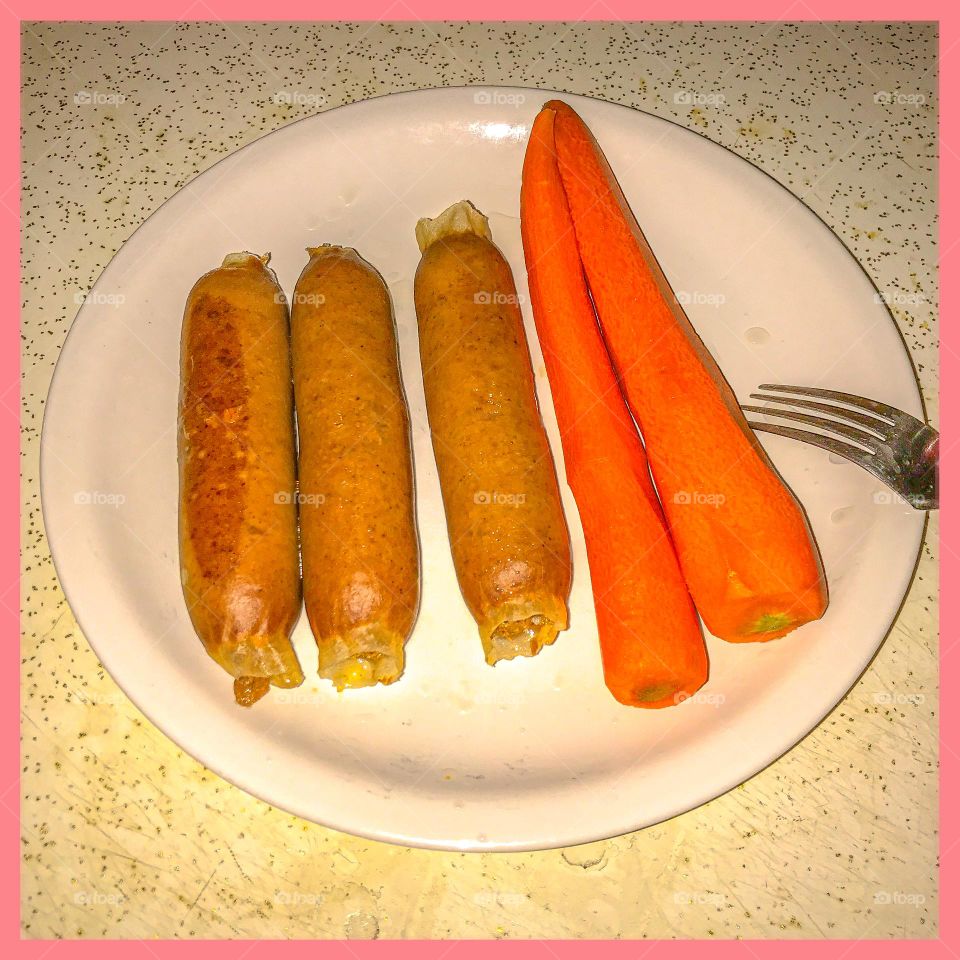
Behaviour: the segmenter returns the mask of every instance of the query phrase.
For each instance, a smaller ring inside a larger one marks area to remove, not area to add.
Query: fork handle
[[[939,505],[938,491],[939,433],[931,427],[924,425],[914,439],[915,456],[911,458],[913,469],[909,477],[904,478],[908,492],[907,497],[911,504],[919,509],[937,509]]]

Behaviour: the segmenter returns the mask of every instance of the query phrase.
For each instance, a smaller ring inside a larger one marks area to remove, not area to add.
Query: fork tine
[[[774,424],[764,423],[747,422],[754,431],[762,431],[786,437],[820,447],[838,455],[872,472],[873,461],[870,455],[858,448],[839,440],[812,432]]]
[[[898,409],[882,403],[856,395],[818,388],[771,384],[761,384],[758,389],[790,393],[847,403],[870,411],[894,423],[900,418],[908,415]]]
[[[763,400],[808,409],[816,410],[860,425],[879,434],[881,439],[886,439],[891,424],[875,416],[839,406],[808,400],[791,398],[772,395],[755,393],[750,395],[753,399]]]
[[[742,410],[796,421],[830,431],[849,441],[868,447],[867,452],[871,454],[876,453],[876,445],[881,442],[874,436],[856,428],[836,421],[807,414],[786,410],[777,410],[767,407],[748,405],[743,405]]]

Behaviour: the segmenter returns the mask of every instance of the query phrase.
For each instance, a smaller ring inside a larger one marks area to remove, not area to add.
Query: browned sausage
[[[239,253],[227,255],[221,267],[202,276],[189,295],[183,320],[178,448],[180,473],[179,536],[183,590],[191,620],[209,655],[234,678],[236,702],[249,706],[266,693],[270,684],[286,688],[300,684],[304,678],[289,638],[301,606],[295,499],[295,450],[287,304],[265,257]]]
[[[305,607],[319,650],[319,676],[332,680],[338,689],[394,682],[404,669],[404,648],[416,618],[419,595],[419,554],[415,520],[409,417],[400,376],[395,328],[389,294],[378,272],[349,247],[323,246],[309,250],[310,258],[297,283],[292,310],[293,363],[300,448],[300,509]]]
[[[425,393],[453,557],[461,591],[478,625],[487,663],[537,653],[568,625],[567,599],[572,575],[569,541],[553,460],[539,414],[529,354],[510,266],[492,242],[486,217],[464,200],[433,220],[420,220],[416,233],[422,256],[414,282]]]

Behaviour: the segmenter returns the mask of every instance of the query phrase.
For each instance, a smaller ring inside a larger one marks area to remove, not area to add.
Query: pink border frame
[[[4,6],[3,25],[0,29],[0,68],[9,94],[0,101],[5,136],[0,141],[0,195],[2,284],[8,304],[19,303],[19,158],[19,35],[22,20],[121,20],[135,18],[154,20],[422,20],[465,19],[463,6],[427,0],[358,0],[322,4],[288,1],[278,17],[264,17],[263,3],[231,0],[221,17],[208,2],[172,3],[154,0],[131,7],[129,0],[87,0],[80,18],[75,3],[53,0]],[[792,0],[784,5],[742,0],[725,4],[655,0],[636,6],[617,0],[560,0],[519,3],[515,0],[488,0],[468,5],[476,20],[892,20],[937,20],[940,24],[940,90],[960,90],[960,35],[955,5],[944,2],[897,4],[884,0],[818,3],[816,11],[804,0]],[[271,941],[51,941],[19,939],[19,663],[9,656],[10,667],[0,675],[0,696],[7,719],[0,749],[10,783],[0,787],[0,869],[6,895],[0,902],[0,941],[17,957],[70,956],[162,956],[177,948],[183,955],[234,960],[249,954],[277,951],[281,945]],[[503,955],[519,956],[521,951],[556,957],[686,955],[708,949],[711,956],[804,958],[815,948],[820,958],[899,957],[908,949],[913,957],[960,957],[957,910],[941,911],[939,940],[715,941],[707,947],[703,941],[500,941],[495,949]],[[958,704],[949,694],[957,690],[959,622],[957,599],[948,590],[941,606],[941,687],[949,693],[941,699],[940,903],[960,901],[957,882],[960,839]],[[943,582],[960,582],[960,554],[953,547],[958,520],[953,506],[954,416],[960,401],[960,335],[948,328],[941,352],[942,465],[941,558]],[[8,505],[3,522],[4,543],[19,542],[19,518],[11,505],[19,502],[17,456],[19,449],[19,327],[8,321],[5,333],[7,347],[0,352],[0,424],[5,454],[3,488]],[[957,128],[958,96],[940,97],[941,207],[946,214],[940,235],[941,262],[958,246]],[[324,941],[323,950],[341,950],[353,957],[389,954],[422,958],[486,956],[492,948],[488,941]],[[0,561],[0,618],[12,637],[19,628],[19,562],[11,549]],[[958,308],[958,273],[942,271],[942,302]],[[312,941],[284,942],[284,952],[313,956],[318,948]]]

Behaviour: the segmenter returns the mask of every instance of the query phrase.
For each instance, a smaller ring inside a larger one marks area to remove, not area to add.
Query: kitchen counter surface
[[[936,25],[738,24],[49,24],[23,25],[23,354],[22,929],[25,937],[408,938],[934,937],[937,932],[937,726],[936,515],[930,523],[918,573],[896,625],[867,673],[822,725],[782,759],[724,797],[654,828],[582,847],[521,854],[454,854],[408,849],[362,840],[313,825],[251,798],[184,755],[135,709],[100,666],[65,604],[44,539],[37,480],[40,427],[50,376],[81,296],[134,229],[185,182],[243,144],[314,111],[393,91],[452,84],[531,85],[612,99],[669,118],[723,144],[764,169],[808,203],[843,239],[882,291],[909,346],[932,422],[937,424]]]

